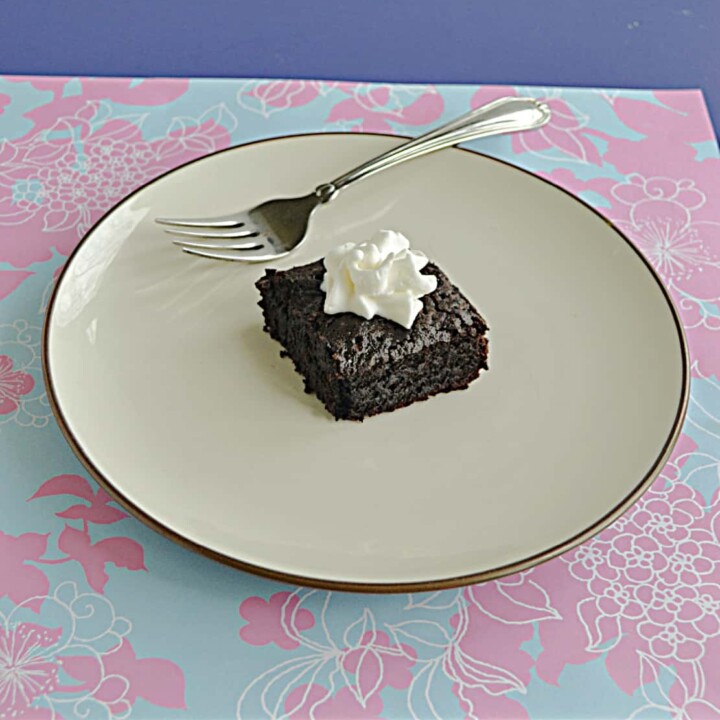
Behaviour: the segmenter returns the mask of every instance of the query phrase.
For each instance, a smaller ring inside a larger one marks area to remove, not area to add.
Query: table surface
[[[716,128],[720,119],[720,66],[717,62],[717,32],[720,28],[720,3],[715,0],[603,0],[593,3],[574,0],[501,0],[450,0],[442,3],[429,0],[364,0],[360,3],[284,0],[241,2],[234,0],[126,0],[120,3],[74,0],[58,3],[29,0],[3,4],[0,26],[0,73],[146,76],[293,77],[398,81],[557,85],[606,87],[703,88]]]

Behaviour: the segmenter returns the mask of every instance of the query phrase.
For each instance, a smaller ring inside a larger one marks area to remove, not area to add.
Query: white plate
[[[306,245],[275,266],[281,268],[316,260],[339,242],[365,240],[378,228],[399,229],[431,257],[472,300],[490,324],[490,370],[468,388],[358,423],[333,420],[316,399],[303,393],[302,381],[263,330],[255,282],[266,268],[192,258],[173,247],[153,217],[220,214],[273,196],[300,193],[399,142],[395,138],[360,134],[326,134],[283,138],[248,145],[201,159],[154,181],[122,202],[89,233],[68,263],[55,291],[47,324],[45,362],[49,388],[61,426],[92,474],[129,508],[155,528],[211,556],[256,572],[297,582],[359,590],[427,589],[478,581],[528,567],[591,536],[626,509],[657,475],[679,433],[688,394],[687,352],[677,316],[657,277],[624,236],[588,207],[553,185],[501,162],[463,150],[450,150],[397,168],[350,189],[315,214]]]

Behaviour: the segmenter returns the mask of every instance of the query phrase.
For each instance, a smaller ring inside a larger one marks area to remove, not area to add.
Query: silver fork
[[[269,261],[286,255],[300,245],[305,237],[310,216],[317,207],[330,201],[341,191],[353,183],[401,163],[463,142],[493,135],[523,131],[540,128],[550,120],[551,112],[547,105],[531,98],[508,97],[499,99],[474,110],[436,129],[403,144],[368,161],[330,182],[320,185],[310,193],[300,197],[276,199],[264,202],[251,209],[218,217],[189,219],[169,218],[156,218],[174,237],[173,242],[188,253],[214,259],[254,262]]]

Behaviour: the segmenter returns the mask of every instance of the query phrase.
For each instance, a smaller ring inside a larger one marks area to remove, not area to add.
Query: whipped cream
[[[437,286],[437,278],[431,275],[424,275],[419,272],[429,261],[423,253],[410,250],[409,240],[398,231],[380,230],[368,241],[360,244],[346,243],[331,251],[324,259],[326,271],[320,288],[326,293],[324,311],[328,314],[350,312],[367,319],[380,315],[410,330],[423,305],[421,297],[434,291]]]

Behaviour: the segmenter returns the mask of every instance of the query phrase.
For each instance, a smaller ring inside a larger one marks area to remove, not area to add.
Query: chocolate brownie
[[[325,270],[322,260],[284,271],[268,270],[256,284],[260,292],[266,331],[285,348],[283,354],[290,357],[305,380],[306,392],[316,394],[334,418],[359,420],[372,415],[397,409],[439,393],[466,388],[487,366],[488,346],[486,322],[472,305],[436,265],[429,263],[422,272],[438,277],[437,290],[422,298],[423,307],[410,330],[382,317],[367,320],[352,313],[326,314],[323,309],[325,294],[320,288]]]

